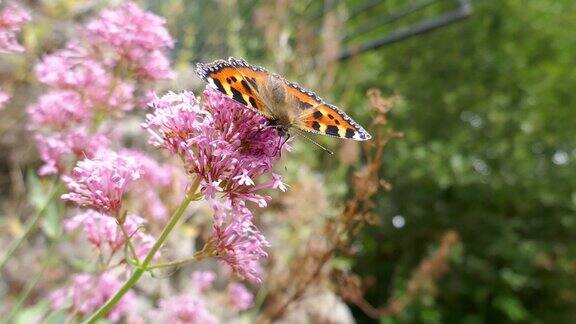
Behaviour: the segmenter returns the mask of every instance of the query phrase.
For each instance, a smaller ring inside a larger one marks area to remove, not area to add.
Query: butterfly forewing
[[[267,78],[267,73],[264,69],[250,66],[244,61],[231,58],[227,61],[223,60],[218,60],[208,64],[197,63],[196,73],[200,76],[215,88],[229,97],[250,108],[270,118],[271,117],[265,107],[258,95],[257,84]]]

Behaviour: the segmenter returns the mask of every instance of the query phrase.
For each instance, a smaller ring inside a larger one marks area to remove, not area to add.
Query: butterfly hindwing
[[[344,112],[335,106],[325,103],[324,100],[313,92],[305,89],[296,83],[288,81],[286,81],[288,94],[296,98],[300,109],[302,109],[298,121],[295,126],[303,130],[314,133],[336,137],[357,140],[367,140],[372,137],[359,125],[355,122]]]
[[[227,61],[223,60],[217,60],[211,63],[207,64],[198,63],[196,71],[198,75],[208,82],[212,86],[232,99],[270,118],[264,105],[258,95],[258,83],[265,79],[268,74],[263,68],[250,65],[243,60],[231,58]]]
[[[346,115],[343,111],[332,105],[323,103],[304,111],[300,116],[299,128],[303,130],[319,134],[342,138],[357,140],[367,140],[372,137],[359,125]]]

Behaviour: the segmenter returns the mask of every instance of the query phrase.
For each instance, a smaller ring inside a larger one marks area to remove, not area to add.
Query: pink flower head
[[[117,292],[122,285],[122,281],[118,280],[113,274],[106,272],[99,277],[96,277],[91,274],[85,273],[74,275],[72,279],[72,284],[68,291],[72,298],[72,309],[83,315],[89,315],[95,311]],[[121,317],[127,313],[134,301],[135,297],[133,292],[129,291],[116,305],[108,315],[108,319],[112,321],[119,321]]]
[[[167,148],[170,152],[179,154],[185,162],[188,171],[201,177],[203,190],[211,196],[219,191],[214,185],[225,183],[224,194],[256,202],[259,206],[265,206],[267,198],[254,193],[261,188],[275,186],[280,188],[277,182],[256,185],[255,180],[262,175],[271,171],[273,162],[280,158],[280,144],[283,140],[276,130],[266,126],[267,122],[265,118],[215,90],[208,89],[204,93],[205,103],[201,108],[196,98],[188,91],[178,94],[170,93],[153,101],[150,106],[154,108],[153,114],[149,114],[143,126],[151,133],[150,143],[155,146]]]
[[[98,18],[87,24],[86,29],[86,35],[93,44],[105,44],[114,50],[120,57],[133,66],[135,71],[142,77],[154,80],[159,79],[168,79],[173,77],[173,73],[169,66],[169,62],[164,51],[172,47],[174,43],[165,26],[165,19],[149,12],[144,11],[133,2],[127,1],[115,9],[103,11]]]
[[[123,81],[116,79],[110,74],[108,66],[100,60],[95,58],[92,52],[73,41],[64,49],[49,55],[45,55],[42,60],[36,67],[36,74],[40,82],[55,87],[63,89],[72,89],[82,94],[86,99],[86,105],[96,109],[100,109],[109,112],[115,112],[128,111],[134,108],[134,95],[135,87],[131,82]]]
[[[269,244],[252,222],[252,214],[245,204],[249,200],[263,207],[267,205],[269,197],[259,195],[257,191],[264,188],[286,189],[279,175],[272,174],[272,179],[261,183],[256,183],[260,176],[271,173],[273,162],[279,159],[283,139],[276,129],[269,127],[265,118],[215,90],[207,89],[204,93],[205,102],[201,107],[196,99],[189,91],[178,94],[170,93],[153,101],[150,105],[154,110],[152,114],[148,114],[143,127],[151,133],[150,144],[168,149],[171,153],[179,155],[184,162],[187,172],[201,178],[201,188],[206,196],[213,200],[214,218],[214,230],[210,243],[214,249],[214,255],[229,265],[236,274],[251,281],[260,282],[259,261],[268,256],[264,250]],[[225,199],[225,203],[216,202],[217,195],[222,195]]]
[[[242,311],[252,307],[254,297],[251,291],[248,290],[243,284],[234,282],[229,284],[227,289],[228,291],[228,295],[230,302],[232,306],[235,311]]]
[[[187,149],[187,142],[191,136],[201,133],[204,123],[207,123],[210,115],[200,107],[197,98],[190,92],[182,92],[180,95],[170,92],[161,98],[157,98],[149,104],[154,109],[154,113],[146,115],[146,121],[141,125],[152,135],[149,142],[152,146],[164,148],[175,154],[182,154],[183,150]]]
[[[212,285],[216,278],[216,274],[212,271],[196,271],[192,273],[191,280],[191,284],[194,290],[198,292],[204,292],[209,289],[210,289]]]
[[[116,219],[107,215],[98,212],[93,210],[89,210],[64,222],[66,231],[72,231],[82,227],[87,238],[96,248],[100,249],[106,246],[114,253],[125,245],[126,239]],[[141,230],[146,222],[143,218],[135,215],[128,215],[123,225],[131,241],[137,248],[142,247],[141,250],[149,250],[149,244],[150,236],[146,234]]]
[[[25,50],[23,46],[18,43],[17,34],[21,29],[24,24],[31,20],[31,17],[29,12],[9,2],[0,13],[0,52],[8,53],[9,52],[22,52]]]
[[[59,133],[47,136],[37,133],[34,136],[40,157],[44,164],[38,171],[39,176],[46,176],[63,172],[66,164],[80,158],[93,158],[100,150],[104,150],[108,146],[109,142],[108,138],[103,134],[88,135],[86,129],[81,127],[69,131],[65,133]]]
[[[91,207],[101,212],[116,216],[121,209],[123,197],[130,185],[136,180],[140,178],[140,167],[137,161],[132,158],[119,155],[113,152],[109,152],[92,159],[86,159],[79,161],[72,172],[72,176],[64,176],[62,179],[70,191],[69,193],[62,195],[62,199],[71,201],[81,206],[86,206]]]
[[[269,246],[269,243],[252,222],[252,215],[249,209],[244,206],[242,201],[231,205],[220,205],[214,207],[215,213],[213,232],[212,237],[210,241],[215,245],[215,256],[224,262],[232,268],[233,272],[243,278],[257,283],[261,283],[259,264],[260,260],[267,258],[267,254],[263,249]]]
[[[215,316],[208,311],[205,301],[196,295],[188,294],[183,294],[179,295],[173,296],[161,300],[159,304],[160,308],[159,309],[163,323],[188,323],[192,324],[196,323],[201,324],[210,324],[218,322]]]
[[[90,111],[85,105],[81,97],[78,93],[71,91],[54,91],[45,94],[40,97],[37,103],[28,108],[28,113],[32,122],[37,126],[46,126],[58,130],[69,128],[76,123],[81,123],[87,121],[90,117]]]
[[[44,56],[41,61],[35,68],[37,77],[39,81],[47,85],[64,89],[74,89],[80,91],[88,88],[93,89],[103,89],[109,86],[110,82],[110,77],[104,66],[99,61],[92,57],[90,52],[79,44],[75,42],[71,42],[63,49],[57,52]]]
[[[4,109],[6,105],[10,100],[11,99],[11,95],[4,91],[1,91],[0,89],[0,111]]]

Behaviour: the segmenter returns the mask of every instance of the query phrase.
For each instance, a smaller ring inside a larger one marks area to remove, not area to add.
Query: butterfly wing
[[[302,130],[314,133],[336,137],[362,141],[371,139],[371,135],[365,131],[363,127],[358,124],[353,120],[344,112],[335,106],[326,103],[318,96],[314,93],[303,88],[295,83],[287,81],[288,94],[294,97],[297,101],[301,111],[295,126]]]
[[[199,76],[221,92],[240,103],[271,119],[275,118],[263,102],[259,94],[259,87],[266,83],[271,74],[262,67],[249,64],[244,60],[231,57],[227,60],[217,60],[208,64],[198,63],[196,71]],[[372,137],[359,125],[338,108],[325,102],[314,93],[301,87],[297,84],[275,75],[283,80],[286,84],[287,93],[299,114],[294,126],[299,129],[313,133],[356,140],[367,140]]]
[[[208,64],[197,63],[196,73],[213,87],[229,97],[244,105],[269,118],[272,117],[258,94],[258,85],[265,81],[269,74],[266,70],[260,67],[248,64],[245,60],[231,57],[227,60],[217,60]]]

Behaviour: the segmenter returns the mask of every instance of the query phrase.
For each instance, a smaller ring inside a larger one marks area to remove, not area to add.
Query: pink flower
[[[116,219],[108,215],[103,214],[93,210],[89,210],[85,212],[65,221],[65,229],[72,232],[81,226],[87,238],[98,250],[106,246],[110,249],[111,253],[114,253],[123,247],[126,242],[126,238],[119,225]],[[139,257],[144,256],[150,250],[150,239],[154,244],[154,240],[150,235],[143,233],[142,228],[147,222],[142,218],[135,215],[128,215],[124,223],[124,227],[132,243],[135,247],[137,251],[143,252],[136,255]]]
[[[79,161],[72,172],[72,176],[63,176],[63,180],[70,191],[69,193],[62,195],[62,199],[76,203],[78,205],[91,207],[101,212],[108,213],[113,216],[117,216],[122,206],[123,197],[130,185],[136,180],[140,178],[140,167],[137,161],[132,158],[122,156],[112,152],[108,152],[93,159],[86,159]]]
[[[196,323],[201,324],[210,324],[218,322],[215,316],[209,312],[204,301],[199,296],[188,294],[182,294],[180,295],[172,296],[161,300],[159,304],[160,308],[160,315],[163,323],[192,324]]]
[[[39,81],[47,85],[64,89],[74,89],[80,91],[87,89],[104,89],[110,86],[110,77],[104,65],[93,57],[90,51],[75,42],[70,42],[66,48],[52,54],[45,55],[35,68],[37,77]]]
[[[213,231],[212,237],[209,244],[214,244],[215,256],[219,259],[223,261],[232,268],[233,272],[243,278],[257,283],[261,282],[260,276],[259,261],[268,257],[264,248],[269,246],[269,243],[252,222],[252,215],[249,209],[244,206],[242,202],[237,202],[232,204],[219,204],[213,207],[215,211]]]
[[[210,289],[212,285],[216,278],[216,274],[212,271],[196,271],[192,273],[191,280],[191,284],[194,290],[198,292],[204,292],[209,289]]]
[[[73,312],[77,312],[82,315],[90,315],[102,305],[120,289],[122,282],[111,273],[106,272],[97,277],[91,274],[83,273],[72,276],[72,286],[59,289],[53,292],[50,296],[52,308],[57,309],[65,306],[65,302],[69,297],[72,301],[71,307]],[[116,305],[108,315],[108,319],[114,322],[119,321],[130,309],[136,296],[130,290]]]
[[[40,97],[37,103],[28,108],[28,113],[32,122],[39,126],[45,126],[60,130],[70,128],[76,123],[82,123],[88,120],[91,116],[90,110],[86,107],[81,97],[78,93],[71,91],[53,91],[45,94]]]
[[[73,304],[74,309],[85,315],[89,315],[102,305],[119,290],[122,285],[122,281],[118,280],[113,274],[105,272],[98,279],[89,274],[80,274],[76,275],[72,278],[73,283],[71,288]],[[114,307],[107,317],[112,321],[118,321],[122,316],[128,312],[135,297],[133,292],[129,291]]]
[[[201,133],[203,124],[208,123],[210,117],[209,113],[201,108],[195,96],[190,92],[182,92],[180,95],[170,92],[161,98],[158,98],[149,104],[154,109],[154,113],[146,115],[146,121],[141,125],[152,135],[149,142],[152,146],[164,148],[175,154],[182,154],[183,150],[187,150],[187,142],[191,136]]]
[[[75,161],[76,159],[85,157],[90,158],[94,157],[100,150],[104,150],[109,144],[108,138],[102,134],[88,135],[85,128],[77,128],[64,133],[59,133],[52,135],[34,134],[34,138],[39,152],[40,157],[44,164],[38,171],[39,176],[47,176],[49,175],[63,173],[66,165]]]
[[[282,190],[280,191],[285,192],[287,189],[287,185],[282,182],[282,176],[274,173],[272,175],[273,179],[272,188]]]
[[[165,27],[166,23],[164,18],[142,10],[133,2],[129,1],[124,3],[115,9],[103,11],[98,18],[87,24],[86,29],[87,38],[94,44],[103,44],[109,46],[123,59],[131,65],[138,74],[142,77],[154,80],[161,79],[168,79],[173,77],[173,73],[169,66],[169,62],[164,51],[173,46],[174,42]]]
[[[253,300],[254,296],[243,284],[234,282],[229,284],[227,289],[228,291],[228,295],[230,302],[232,306],[235,311],[243,311],[253,306]]]
[[[31,17],[28,11],[20,8],[12,3],[8,3],[0,13],[0,52],[8,53],[9,52],[22,52],[25,50],[23,46],[18,43],[17,34],[21,29],[24,24],[31,20]]]
[[[116,113],[133,109],[135,100],[134,95],[135,87],[133,83],[121,80],[110,73],[111,67],[95,57],[94,53],[75,42],[70,42],[66,48],[50,55],[45,55],[42,60],[36,67],[36,74],[40,82],[57,88],[75,90],[85,98],[87,106],[109,112]]]
[[[11,95],[6,92],[0,90],[0,111],[4,109],[6,105],[10,100],[11,99]]]
[[[150,105],[154,110],[152,114],[148,114],[143,127],[147,129],[151,135],[150,142],[153,146],[166,148],[172,153],[179,154],[185,162],[187,171],[201,177],[203,189],[212,195],[218,191],[213,184],[226,183],[226,189],[222,188],[226,195],[256,202],[261,206],[265,206],[267,198],[256,194],[256,190],[265,188],[261,185],[255,185],[254,179],[271,171],[273,162],[279,159],[280,153],[278,146],[283,140],[276,130],[267,126],[265,118],[214,90],[205,90],[205,104],[201,107],[195,97],[189,91],[180,94],[170,93],[153,101]],[[275,184],[270,182],[266,186]]]
[[[60,288],[50,293],[48,297],[50,304],[53,309],[59,309],[63,308],[66,304],[67,300],[69,297],[69,289],[67,288]]]

